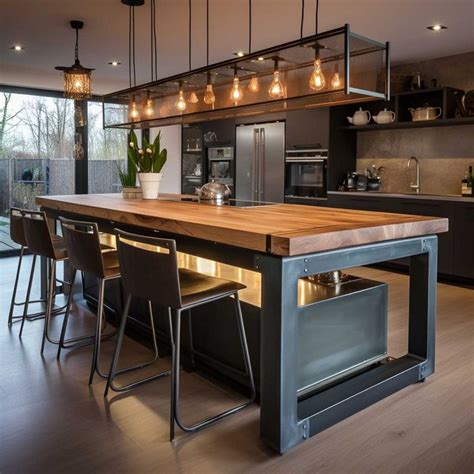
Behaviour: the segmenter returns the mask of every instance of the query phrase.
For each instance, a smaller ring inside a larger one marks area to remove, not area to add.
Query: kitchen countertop
[[[400,193],[389,193],[378,191],[369,192],[367,191],[328,191],[328,195],[342,195],[379,197],[398,198],[415,199],[434,200],[453,201],[474,203],[474,197],[470,198],[452,194],[442,194],[438,195],[434,194],[430,194]]]
[[[107,220],[119,227],[121,223],[158,230],[282,256],[291,256],[383,241],[446,232],[448,228],[448,220],[443,218],[317,207],[292,204],[278,204],[255,207],[240,207],[218,206],[169,200],[124,199],[120,194],[88,194],[86,195],[41,196],[36,199],[38,205],[46,209]]]

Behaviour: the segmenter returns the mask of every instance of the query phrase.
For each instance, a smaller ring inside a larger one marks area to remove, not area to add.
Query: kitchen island
[[[112,232],[116,227],[134,232],[175,238],[179,251],[192,256],[201,257],[259,274],[261,279],[260,300],[260,374],[261,438],[278,452],[284,452],[300,442],[358,411],[408,385],[423,380],[434,372],[434,358],[437,252],[437,234],[448,231],[448,219],[280,204],[245,207],[216,206],[180,201],[179,196],[152,201],[122,199],[120,195],[75,195],[40,197],[36,200],[52,220],[61,215],[96,222],[104,232]],[[388,357],[323,387],[319,386],[313,390],[301,392],[298,379],[299,341],[298,336],[299,282],[308,276],[406,257],[410,258],[410,291],[408,353],[396,360]]]

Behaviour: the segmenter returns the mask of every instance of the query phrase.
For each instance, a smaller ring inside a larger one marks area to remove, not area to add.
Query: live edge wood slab
[[[292,256],[390,240],[442,233],[448,231],[448,219],[442,218],[342,209],[289,204],[279,204],[254,207],[235,207],[207,205],[173,200],[173,195],[164,195],[162,199],[156,200],[123,199],[120,194],[89,194],[83,195],[46,196],[37,197],[37,204],[43,208],[113,221],[119,226],[120,223],[144,227],[283,256]]]

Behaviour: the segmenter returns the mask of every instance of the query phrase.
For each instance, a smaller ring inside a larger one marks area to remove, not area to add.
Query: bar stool
[[[49,275],[47,289],[45,319],[42,339],[41,354],[43,354],[46,340],[53,344],[59,344],[59,340],[54,340],[49,333],[49,328],[51,319],[53,302],[55,295],[55,290],[56,282],[59,282],[69,287],[69,292],[66,305],[66,314],[68,313],[72,299],[72,288],[74,281],[75,273],[71,275],[70,281],[64,281],[56,278],[56,263],[67,260],[68,256],[64,241],[60,236],[51,233],[50,231],[45,213],[41,211],[22,211],[23,218],[25,239],[29,250],[33,253],[34,257],[39,256],[47,259],[49,263],[48,269]],[[69,347],[76,347],[84,345],[82,341],[91,340],[91,335],[71,338],[63,342]],[[28,291],[20,332],[21,338],[27,313],[29,296]],[[30,280],[29,291],[31,288],[32,275]]]
[[[23,212],[31,212],[13,207],[10,210],[10,237],[12,241],[20,245],[20,252],[16,274],[10,306],[8,318],[8,327],[12,327],[14,321],[20,322],[24,318],[29,321],[40,319],[45,317],[45,311],[41,311],[36,313],[14,316],[14,310],[16,306],[23,306],[24,310],[27,305],[37,303],[46,303],[46,299],[30,300],[31,288],[33,281],[36,263],[36,255],[33,255],[27,289],[25,301],[19,302],[16,301],[19,280],[21,272],[24,254],[27,249],[27,244],[24,231],[24,223]],[[59,313],[65,310],[65,306],[53,309],[53,313]],[[58,237],[53,235],[53,238]]]
[[[78,270],[89,274],[97,278],[99,289],[96,328],[94,338],[94,347],[89,379],[89,385],[92,385],[93,378],[96,372],[101,378],[107,378],[108,374],[101,373],[99,366],[102,335],[104,315],[105,282],[121,278],[116,250],[102,251],[97,223],[72,220],[60,217],[63,237],[69,258],[69,262],[73,269],[73,275]],[[150,322],[154,338],[154,356],[152,360],[122,369],[117,373],[123,373],[142,368],[155,362],[158,357],[158,350],[153,317],[150,304]],[[64,346],[64,342],[69,316],[69,311],[67,311],[63,322],[57,356],[59,360],[61,350]]]
[[[136,235],[116,229],[117,248],[122,276],[122,284],[127,295],[125,307],[121,320],[117,342],[104,395],[107,396],[109,387],[116,391],[113,383],[121,347],[126,320],[132,296],[140,298],[168,308],[171,342],[172,340],[172,370],[170,424],[170,442],[174,439],[176,423],[184,432],[196,432],[250,405],[255,400],[255,387],[238,292],[246,286],[239,283],[212,277],[186,269],[178,268],[175,240]],[[190,426],[185,425],[180,418],[179,409],[180,379],[179,373],[180,365],[181,312],[233,295],[246,373],[250,381],[251,393],[249,400],[237,406]],[[174,328],[171,314],[174,313]]]

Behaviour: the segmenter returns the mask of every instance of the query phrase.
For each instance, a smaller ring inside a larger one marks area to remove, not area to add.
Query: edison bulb
[[[342,86],[342,82],[338,71],[335,71],[331,80],[331,88],[334,89],[340,89]]]
[[[133,101],[130,108],[130,118],[133,120],[137,120],[139,117],[139,112],[135,101]]]
[[[145,102],[145,108],[144,106],[145,115],[149,117],[152,117],[154,114],[154,101],[151,99],[147,99]]]
[[[190,96],[189,101],[191,104],[195,104],[199,102],[199,99],[196,93],[193,91]]]
[[[204,103],[208,105],[213,105],[215,102],[216,98],[213,91],[213,87],[212,84],[207,84],[206,89],[203,100],[204,100]]]
[[[314,62],[314,69],[309,82],[311,89],[318,91],[322,90],[325,87],[326,83],[325,77],[322,71],[321,66],[321,61],[319,57],[317,57]]]
[[[243,93],[239,83],[239,79],[238,77],[234,77],[233,82],[233,84],[230,96],[231,100],[235,105],[242,99],[243,95]]]
[[[279,99],[284,97],[285,93],[285,89],[283,84],[280,79],[280,74],[278,70],[275,70],[273,74],[273,79],[271,83],[268,91],[271,98],[275,99]]]
[[[186,108],[187,107],[185,98],[182,90],[180,90],[179,93],[178,98],[175,103],[176,108],[181,112],[183,112]]]
[[[250,91],[254,92],[258,92],[260,88],[259,82],[257,77],[255,75],[250,81],[249,85],[248,87]]]

